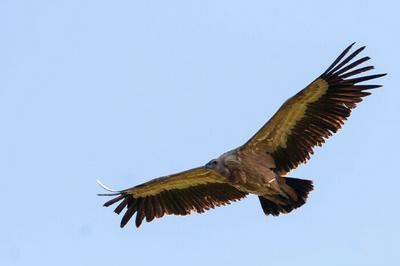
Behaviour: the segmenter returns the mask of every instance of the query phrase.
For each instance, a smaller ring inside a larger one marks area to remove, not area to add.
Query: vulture
[[[251,194],[258,196],[263,212],[267,215],[277,216],[288,213],[305,204],[309,193],[313,190],[313,181],[287,177],[289,172],[308,160],[313,153],[314,148],[323,144],[327,138],[340,129],[351,112],[364,97],[370,95],[370,90],[381,87],[381,85],[363,83],[378,78],[387,74],[364,74],[375,67],[369,65],[365,66],[361,65],[369,60],[368,56],[356,58],[364,49],[365,45],[351,52],[354,42],[344,50],[323,73],[307,86],[285,102],[265,125],[243,145],[226,153],[202,166],[178,173],[154,179],[142,184],[120,191],[112,190],[99,183],[109,193],[97,195],[115,197],[105,203],[105,207],[116,204],[115,213],[119,214],[124,212],[120,225],[123,228],[135,214],[136,227],[140,226],[144,219],[148,222],[166,215],[188,215],[193,211],[199,213],[240,200]]]

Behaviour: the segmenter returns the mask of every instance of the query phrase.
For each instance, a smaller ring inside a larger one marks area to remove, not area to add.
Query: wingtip
[[[343,50],[347,52],[346,53],[350,51],[353,47],[354,45],[355,47],[356,42],[354,42],[352,43],[345,48],[347,49]],[[362,50],[366,47],[365,46],[362,47],[358,48]]]
[[[380,74],[370,75],[373,76],[375,78],[379,78],[383,77],[387,75],[387,73],[384,73]]]
[[[124,228],[130,219],[131,218],[127,219],[124,217],[126,216],[124,216],[121,221],[120,224],[120,228]]]

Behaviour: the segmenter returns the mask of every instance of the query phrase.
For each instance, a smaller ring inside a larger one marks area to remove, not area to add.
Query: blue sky
[[[400,121],[399,88],[399,6],[397,1],[91,1],[2,1],[0,5],[0,164],[2,215],[0,222],[0,265],[7,265],[157,265],[340,265],[395,265],[400,259],[398,251],[400,234],[398,158]],[[368,46],[363,55],[369,55],[378,72],[389,72],[380,82],[385,85],[362,103],[342,130],[316,151],[310,162],[292,172],[291,176],[314,180],[316,188],[306,205],[293,213],[277,218],[265,217],[255,197],[200,215],[164,218],[144,225],[138,230],[132,225],[120,230],[118,216],[102,206],[104,199],[96,196],[102,190],[94,183],[97,178],[115,189],[122,189],[156,177],[201,165],[223,152],[242,144],[270,117],[283,102],[319,75],[345,47],[353,41]]]

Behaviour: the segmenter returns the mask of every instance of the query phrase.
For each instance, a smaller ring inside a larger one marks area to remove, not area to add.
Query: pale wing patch
[[[288,100],[262,129],[257,133],[249,144],[252,148],[261,143],[266,143],[262,145],[262,149],[267,149],[268,152],[273,152],[279,147],[286,148],[288,137],[298,121],[303,118],[307,109],[307,104],[318,101],[326,92],[328,88],[328,83],[322,79],[318,79],[312,83],[298,94]]]
[[[193,187],[198,185],[202,185],[210,183],[224,183],[223,178],[216,173],[201,167],[184,172],[173,175],[168,176],[155,179],[141,185],[128,190],[126,192],[130,193],[136,198],[140,197],[144,197],[158,194],[163,191],[175,189],[184,189],[189,187]]]

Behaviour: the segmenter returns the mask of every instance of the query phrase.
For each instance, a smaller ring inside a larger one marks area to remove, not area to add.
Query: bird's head
[[[229,170],[225,165],[221,157],[218,159],[214,159],[209,162],[205,165],[205,168],[211,170],[215,171],[224,176],[228,176],[230,175],[230,171]]]
[[[216,159],[214,159],[212,160],[205,165],[205,168],[212,170],[215,170],[216,169],[218,165],[218,160]]]

